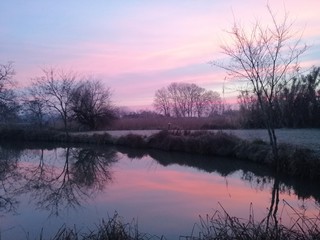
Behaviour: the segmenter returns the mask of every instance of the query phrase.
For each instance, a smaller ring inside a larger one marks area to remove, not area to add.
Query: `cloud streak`
[[[223,42],[228,40],[228,35],[223,31],[232,27],[233,20],[238,19],[245,25],[257,19],[264,23],[270,21],[266,8],[266,2],[247,0],[239,2],[234,0],[224,1],[162,1],[152,2],[143,0],[139,1],[107,2],[100,0],[92,2],[71,0],[63,4],[59,4],[49,1],[30,1],[14,0],[1,2],[0,6],[3,13],[0,17],[0,62],[14,61],[18,80],[21,86],[25,86],[29,84],[31,78],[41,74],[41,67],[51,65],[74,70],[84,74],[93,74],[102,79],[114,90],[115,104],[132,106],[137,105],[151,105],[154,91],[173,82],[193,82],[201,86],[211,89],[221,91],[226,74],[222,71],[207,64],[208,61],[220,58],[219,45]],[[320,24],[320,18],[315,10],[320,8],[320,2],[316,0],[311,0],[306,3],[295,0],[285,0],[281,2],[274,0],[270,0],[269,4],[280,19],[285,10],[294,21],[298,29],[304,30],[303,39],[312,45],[311,50],[302,58],[303,66],[320,65],[319,58],[320,46],[319,42]]]

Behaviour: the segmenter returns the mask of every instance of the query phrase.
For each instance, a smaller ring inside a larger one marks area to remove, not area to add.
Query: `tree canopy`
[[[168,86],[160,89],[155,92],[154,102],[153,104],[156,110],[166,116],[183,117],[199,117],[208,116],[217,113],[221,110],[221,98],[219,93],[210,90],[206,90],[200,87],[195,84],[185,83],[172,83]]]

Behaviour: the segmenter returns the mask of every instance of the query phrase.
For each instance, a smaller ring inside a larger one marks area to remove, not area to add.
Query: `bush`
[[[233,135],[221,132],[216,133],[203,131],[189,132],[179,131],[181,132],[173,131],[162,131],[158,133],[153,135],[149,138],[148,145],[150,147],[164,150],[181,151],[181,152],[196,153],[211,155],[226,156],[234,156],[234,148],[239,142],[241,140]]]
[[[320,179],[320,162],[313,151],[309,149],[293,146],[286,144],[280,144],[279,149],[280,171],[288,175],[294,176],[303,179]]]
[[[274,164],[274,161],[272,157],[272,150],[270,146],[259,141],[252,141],[254,142],[246,141],[242,140],[234,149],[235,153],[235,157],[239,159],[249,160],[253,162],[261,163],[270,165]]]
[[[235,152],[234,150],[237,145],[241,140],[237,137],[231,134],[228,134],[221,131],[220,131],[215,134],[210,134],[207,142],[209,142],[212,144],[211,153],[220,156],[227,156],[231,157],[235,156]]]
[[[140,135],[134,134],[127,134],[129,135],[122,136],[117,139],[116,144],[120,145],[125,146],[136,148],[142,148],[146,147],[146,144],[145,137]]]

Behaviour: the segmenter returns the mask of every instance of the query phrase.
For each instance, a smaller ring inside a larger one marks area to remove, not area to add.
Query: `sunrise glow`
[[[1,1],[0,32],[0,63],[13,61],[16,72],[16,80],[21,88],[29,85],[31,79],[41,74],[41,69],[45,66],[57,66],[64,69],[71,69],[85,75],[90,74],[104,81],[106,85],[113,89],[114,103],[118,106],[125,106],[135,108],[150,108],[156,90],[173,82],[192,82],[202,87],[222,93],[222,87],[225,82],[225,98],[230,99],[235,97],[236,88],[223,70],[210,66],[207,62],[220,58],[219,47],[221,43],[227,41],[225,30],[230,29],[234,20],[239,20],[243,24],[249,24],[257,19],[264,23],[270,21],[266,7],[267,2],[279,18],[287,11],[299,31],[303,31],[303,40],[311,47],[301,59],[303,68],[320,65],[319,57],[320,51],[320,17],[316,10],[320,8],[320,2],[316,0],[305,2],[296,0],[270,1],[236,1],[232,0],[224,1],[134,1],[108,2],[100,0],[92,2],[84,1],[70,1],[62,3],[47,1],[29,1],[14,0],[10,1]]]

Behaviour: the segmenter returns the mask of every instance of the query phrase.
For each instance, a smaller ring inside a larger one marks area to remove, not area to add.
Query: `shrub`
[[[102,133],[104,134],[94,134],[90,137],[96,145],[97,144],[108,144],[113,142],[113,140],[110,134],[106,133]]]
[[[249,160],[253,162],[261,163],[270,165],[274,164],[274,161],[272,157],[272,150],[270,146],[266,144],[264,144],[259,141],[260,142],[253,141],[253,142],[242,140],[234,149],[235,153],[235,157],[239,159]]]
[[[123,136],[119,137],[116,141],[116,145],[117,144],[124,146],[132,147],[137,148],[142,148],[146,147],[146,144],[145,137],[140,135],[134,134],[130,134]]]
[[[147,139],[147,143],[149,147],[154,148],[161,149],[161,147],[166,139],[167,139],[170,134],[169,135],[169,131],[165,130],[164,130],[157,133],[153,134]],[[165,150],[164,147],[163,150]]]
[[[293,176],[304,179],[320,179],[320,162],[316,155],[312,150],[286,144],[280,144],[279,149],[280,171],[285,173],[285,174]]]
[[[225,156],[234,156],[234,149],[240,140],[240,139],[233,135],[221,132],[216,133],[203,131],[191,132],[186,132],[166,131],[162,131],[158,133],[153,135],[149,138],[148,145],[150,147],[165,150],[169,150],[203,154]]]
[[[234,149],[236,147],[240,140],[239,138],[231,134],[228,134],[221,131],[218,132],[214,134],[210,134],[209,137],[208,142],[210,142],[212,144],[211,153],[214,154],[221,156],[235,156]]]

